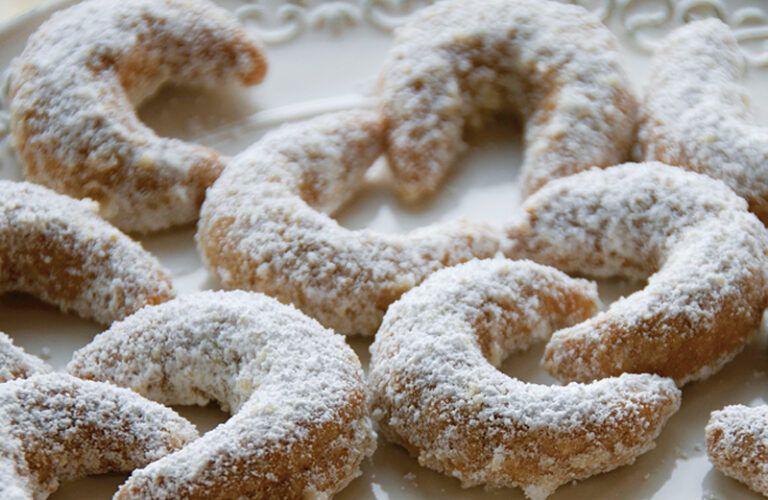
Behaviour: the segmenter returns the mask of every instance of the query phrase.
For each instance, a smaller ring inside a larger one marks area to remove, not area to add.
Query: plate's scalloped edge
[[[745,49],[746,61],[752,67],[768,67],[768,7],[748,6],[732,9],[722,0],[556,0],[564,3],[580,5],[591,10],[614,29],[618,28],[642,50],[650,52],[658,48],[659,30],[663,33],[698,18],[710,16],[718,17],[732,28],[736,37]],[[349,28],[365,24],[384,32],[390,33],[418,9],[437,0],[242,0],[243,5],[235,9],[235,14],[268,44],[280,44],[289,42],[312,30],[328,30],[338,35],[344,34]],[[55,11],[72,4],[78,0],[44,0],[44,2],[22,15],[0,24],[0,42],[3,34],[31,23],[39,23]],[[654,32],[653,39],[648,36],[648,32]]]
[[[756,68],[768,68],[768,8],[754,5],[730,9],[722,0],[602,0],[608,3],[615,4],[616,8],[611,10],[617,17],[618,25],[639,48],[647,52],[654,52],[660,45],[659,31],[664,34],[673,29],[689,22],[706,17],[717,17],[729,26],[742,47],[746,62],[750,66]],[[655,33],[652,38],[647,35],[648,31]]]
[[[639,49],[652,53],[659,45],[659,35],[683,24],[702,17],[713,16],[718,17],[732,28],[736,37],[745,49],[745,57],[749,65],[755,67],[768,67],[768,8],[751,6],[729,9],[722,0],[557,0],[564,3],[581,5],[591,10],[614,29],[620,29]],[[234,10],[238,18],[255,32],[268,44],[281,44],[289,42],[310,31],[328,30],[339,36],[363,24],[384,32],[391,32],[418,9],[437,0],[244,0],[244,5]]]

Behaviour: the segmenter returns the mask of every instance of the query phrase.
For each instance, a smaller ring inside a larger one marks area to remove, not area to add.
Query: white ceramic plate
[[[141,107],[142,118],[161,134],[200,142],[234,155],[277,124],[365,102],[390,41],[390,30],[403,16],[426,3],[412,0],[356,0],[334,1],[300,0],[219,0],[224,6],[237,11],[249,28],[258,31],[266,41],[271,67],[266,83],[249,91],[167,89]],[[760,404],[768,400],[765,343],[761,336],[713,379],[685,387],[682,408],[670,421],[660,437],[656,449],[639,458],[635,464],[558,490],[555,499],[599,498],[654,499],[709,498],[753,498],[748,489],[713,470],[704,453],[703,430],[711,411],[732,403]],[[437,198],[418,210],[400,206],[389,192],[384,175],[373,176],[368,189],[339,217],[342,224],[352,228],[369,227],[384,231],[404,231],[436,221],[462,216],[498,224],[507,219],[520,203],[517,179],[521,156],[518,132],[491,136],[471,150]],[[768,9],[764,0],[595,0],[583,3],[602,12],[608,25],[621,37],[627,68],[638,88],[643,88],[649,50],[664,32],[694,17],[715,13],[735,27],[750,61],[746,77],[759,116],[768,124],[768,69],[760,67],[768,62]],[[422,468],[404,450],[381,441],[374,457],[364,465],[364,474],[337,497],[341,499],[524,498],[519,490],[486,492],[478,488],[463,491],[457,481]],[[0,296],[0,328],[31,353],[45,357],[56,369],[63,369],[73,351],[85,345],[102,329],[98,325],[67,315],[24,295]],[[201,265],[193,243],[193,226],[141,239],[147,249],[157,255],[172,272],[180,294],[215,287]],[[26,38],[52,11],[74,2],[54,1],[16,21],[0,26],[0,69],[23,47]],[[52,499],[109,498],[126,476],[112,474],[64,484]],[[542,348],[507,360],[503,371],[524,380],[548,384],[555,383],[538,366]],[[214,408],[176,408],[205,431],[227,417]],[[0,178],[20,179],[19,168],[6,144],[0,146]],[[636,289],[637,284],[601,283],[601,294],[607,302]],[[365,364],[369,340],[350,339]],[[0,137],[7,129],[0,111]]]

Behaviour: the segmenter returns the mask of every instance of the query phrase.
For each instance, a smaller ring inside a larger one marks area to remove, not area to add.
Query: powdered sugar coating
[[[206,189],[224,168],[218,152],[174,139],[160,138],[137,118],[133,107],[166,83],[195,84],[217,86],[235,82],[254,85],[262,79],[267,68],[262,52],[229,13],[205,0],[88,0],[56,13],[31,36],[23,53],[12,64],[10,75],[10,99],[11,127],[16,147],[23,162],[25,177],[81,199],[87,197],[99,201],[102,215],[126,231],[152,231],[195,220]]]
[[[67,370],[81,377],[108,381],[168,404],[205,404],[214,400],[234,416],[182,450],[134,473],[118,493],[117,498],[300,498],[313,495],[324,499],[341,489],[358,474],[361,461],[374,452],[375,438],[368,415],[367,391],[359,360],[341,337],[294,309],[261,294],[238,291],[193,293],[158,306],[149,307],[116,324],[75,355]]]
[[[741,351],[758,326],[767,303],[768,237],[760,221],[747,211],[746,202],[720,182],[705,176],[653,162],[589,171],[551,183],[524,203],[522,215],[508,227],[508,240],[503,251],[509,258],[527,258],[574,273],[598,277],[617,276],[647,280],[646,288],[616,302],[594,318],[554,334],[545,351],[543,366],[561,380],[588,381],[626,372],[655,373],[674,378],[679,385],[708,377]]]
[[[740,81],[744,63],[737,41],[727,25],[715,18],[688,24],[672,32],[664,41],[654,59],[644,98],[638,135],[639,155],[643,160],[658,160],[720,179],[749,202],[750,209],[766,224],[768,219],[768,128],[756,125],[748,105],[749,99]]]
[[[344,334],[374,335],[388,305],[435,270],[477,257],[492,257],[498,249],[498,236],[487,226],[460,221],[434,225],[403,235],[377,233],[369,230],[352,231],[342,227],[327,215],[349,199],[360,187],[366,171],[383,151],[383,125],[380,116],[370,111],[354,110],[329,115],[282,127],[233,159],[220,178],[209,191],[202,209],[197,235],[199,247],[207,267],[225,287],[260,291],[294,305],[326,326]]]
[[[403,195],[409,199],[418,199],[434,191],[466,146],[463,136],[467,128],[477,128],[488,115],[496,113],[518,113],[526,122],[523,182],[526,195],[534,192],[548,181],[596,166],[609,166],[625,161],[632,144],[637,104],[619,60],[616,39],[594,14],[581,7],[545,0],[444,0],[421,10],[404,26],[397,31],[395,43],[381,72],[380,95],[381,108],[389,123],[388,140],[388,157]]]
[[[707,444],[707,453],[712,463],[723,473],[744,483],[764,496],[768,496],[768,406],[764,405],[752,408],[741,405],[733,405],[712,413],[710,420],[706,428]]]
[[[100,382],[84,381],[58,372],[0,384],[0,421],[3,431],[0,435],[0,496],[5,500],[44,499],[57,489],[60,480],[71,480],[89,475],[117,471],[129,471],[154,461],[196,439],[198,434],[193,425],[168,408],[145,399],[131,391]]]
[[[69,312],[107,324],[131,314],[145,305],[158,303],[170,299],[173,295],[171,279],[159,262],[138,244],[99,217],[96,204],[89,200],[80,201],[54,192],[44,187],[22,182],[0,181],[0,292],[16,291],[30,293],[59,307],[62,311]]]
[[[11,338],[0,331],[0,383],[19,378],[26,378],[38,373],[46,373],[52,369],[38,357],[28,354],[20,347],[15,346]]]
[[[654,446],[653,442],[669,416],[679,409],[680,393],[671,380],[651,375],[624,375],[585,385],[543,386],[512,379],[495,369],[509,354],[546,338],[553,330],[588,319],[598,308],[597,290],[593,283],[571,278],[557,270],[526,261],[496,260],[479,260],[438,271],[391,306],[371,348],[370,382],[374,400],[374,414],[386,436],[417,454],[419,463],[459,478],[465,487],[484,483],[491,487],[521,486],[530,498],[544,498],[563,484],[627,464]]]

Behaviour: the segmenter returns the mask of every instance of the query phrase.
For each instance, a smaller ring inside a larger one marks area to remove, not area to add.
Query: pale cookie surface
[[[163,302],[173,297],[171,278],[156,260],[137,243],[103,220],[97,213],[97,205],[89,200],[77,200],[56,193],[47,188],[27,183],[0,181],[0,293],[13,291],[29,293],[59,307],[62,311],[69,312],[107,324],[131,314],[145,305]]]
[[[768,222],[768,127],[756,125],[750,109],[746,89],[740,85],[744,64],[744,59],[736,39],[728,27],[720,21],[712,19],[689,24],[676,30],[661,43],[663,47],[655,56],[641,111],[641,118],[638,136],[639,156],[644,160],[657,160],[704,174],[721,180],[749,202],[749,207],[764,223]]]
[[[479,257],[492,257],[498,249],[498,236],[486,226],[462,221],[433,225],[403,235],[378,233],[370,230],[353,231],[342,227],[328,215],[350,198],[361,187],[366,170],[383,152],[383,128],[379,115],[370,111],[355,110],[323,116],[278,129],[235,158],[209,192],[202,209],[197,238],[206,266],[225,287],[260,291],[292,304],[330,328],[344,334],[373,335],[390,303],[438,269]]]
[[[708,377],[741,351],[758,326],[767,303],[768,237],[760,221],[747,211],[746,203],[718,180],[654,162],[596,169],[553,182],[524,202],[522,215],[508,227],[508,239],[503,250],[509,258],[528,258],[576,274],[598,277],[618,276],[633,279],[648,279],[645,288],[613,303],[607,310],[584,322],[555,333],[546,348],[543,365],[561,381],[589,381],[626,372],[653,373],[674,378],[679,385]]]
[[[19,378],[26,378],[38,373],[47,373],[52,369],[44,362],[41,359],[27,353],[20,347],[14,345],[13,340],[4,333],[0,332],[0,383]]]
[[[764,405],[752,408],[741,405],[733,405],[712,413],[710,420],[706,428],[707,452],[710,460],[721,472],[747,485],[764,496],[768,496],[768,406]]]
[[[231,418],[182,450],[133,473],[116,498],[328,498],[360,474],[359,464],[375,450],[375,437],[368,414],[367,390],[360,362],[342,338],[292,307],[260,294],[236,291],[193,293],[159,306],[149,307],[115,325],[77,353],[67,369],[81,377],[109,381],[166,404],[206,404],[212,400],[233,413]]]
[[[25,49],[12,65],[10,76],[11,127],[16,148],[23,163],[26,178],[78,198],[90,197],[100,203],[102,215],[123,230],[146,232],[188,222],[196,219],[206,188],[213,182],[224,166],[218,153],[208,148],[158,136],[138,119],[133,107],[166,83],[213,86],[236,82],[253,85],[262,79],[267,67],[262,53],[228,12],[204,0],[89,0],[56,13],[30,37]]]
[[[55,373],[0,384],[0,455],[0,497],[6,500],[44,499],[59,487],[59,481],[75,479],[89,475],[117,471],[130,471],[154,461],[196,439],[198,434],[193,425],[168,408],[147,400],[131,391],[100,382],[80,380],[65,374]]]
[[[637,456],[651,449],[667,418],[679,409],[681,395],[672,380],[652,375],[624,375],[585,385],[549,386],[530,384],[511,378],[496,369],[507,355],[548,337],[553,330],[580,322],[595,313],[599,304],[595,285],[530,261],[477,260],[437,272],[391,306],[371,348],[370,382],[373,393],[373,410],[384,434],[417,455],[419,463],[460,479],[465,487],[482,484],[492,487],[522,487],[530,498],[539,499],[551,495],[558,486],[633,462]]]
[[[525,122],[524,191],[528,194],[537,190],[548,181],[596,166],[604,167],[626,161],[632,143],[637,103],[620,63],[616,39],[596,16],[579,7],[546,0],[447,0],[421,10],[406,25],[397,31],[395,43],[381,72],[379,96],[382,110],[388,122],[388,157],[403,195],[409,199],[418,199],[434,191],[466,146],[464,136],[468,129],[476,128],[492,114],[518,114]]]

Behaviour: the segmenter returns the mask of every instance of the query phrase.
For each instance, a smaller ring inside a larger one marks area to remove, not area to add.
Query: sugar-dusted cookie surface
[[[26,378],[39,373],[46,373],[52,370],[42,359],[25,352],[22,348],[15,345],[10,337],[0,331],[0,383],[19,378]]]
[[[60,481],[77,479],[88,475],[132,470],[152,462],[182,447],[199,437],[195,427],[170,409],[146,399],[131,391],[105,383],[81,380],[64,373],[37,375],[0,384],[0,498],[11,500],[44,499],[58,488]]]
[[[756,124],[750,108],[746,90],[740,83],[744,65],[744,58],[735,37],[728,26],[715,18],[691,23],[675,30],[661,43],[662,48],[655,55],[641,108],[638,137],[639,155],[643,160],[657,160],[720,179],[749,203],[749,207],[764,223],[768,223],[768,127]]]
[[[733,405],[712,413],[706,429],[707,453],[711,462],[723,473],[747,485],[764,496],[768,496],[768,406],[749,407],[741,405]]]

